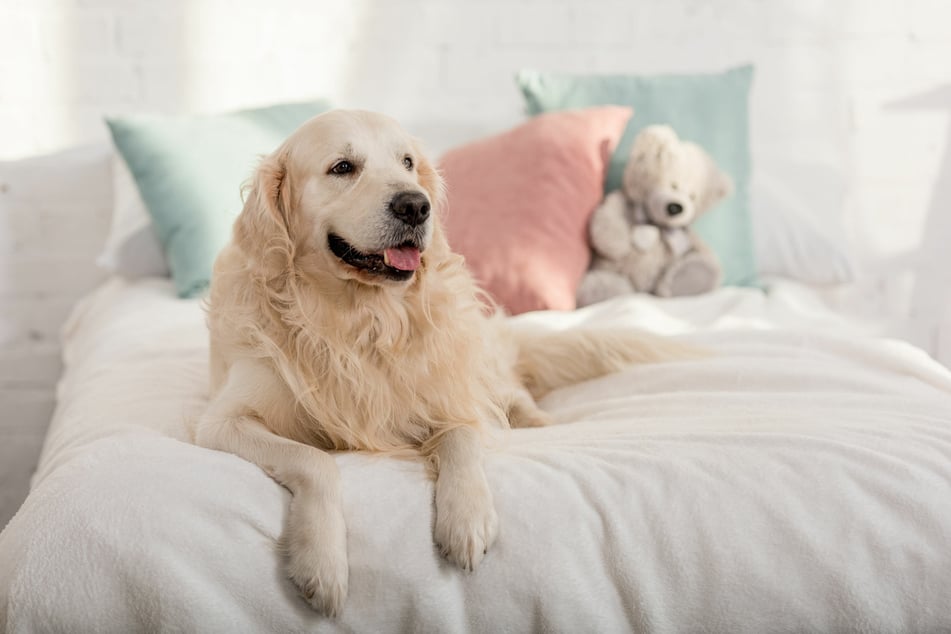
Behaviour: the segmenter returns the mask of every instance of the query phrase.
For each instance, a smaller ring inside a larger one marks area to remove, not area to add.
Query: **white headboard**
[[[54,404],[54,389],[61,370],[59,334],[62,325],[78,298],[96,286],[104,276],[93,264],[105,238],[111,210],[112,192],[110,147],[102,144],[70,150],[51,156],[15,162],[0,162],[0,307],[0,437],[0,482],[0,528],[13,513],[26,489]]]

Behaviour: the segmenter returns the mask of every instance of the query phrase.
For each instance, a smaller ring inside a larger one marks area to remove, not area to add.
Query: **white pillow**
[[[841,177],[833,168],[774,158],[758,162],[750,184],[751,205],[758,274],[765,276],[781,276],[810,284],[825,286],[852,282],[855,276],[855,266],[849,254],[843,224],[844,194]]]
[[[131,279],[153,276],[158,277],[169,277],[169,271],[162,247],[154,231],[150,217],[129,169],[119,153],[115,151],[112,159],[113,189],[113,214],[108,236],[103,250],[97,258],[97,264],[104,269]]]

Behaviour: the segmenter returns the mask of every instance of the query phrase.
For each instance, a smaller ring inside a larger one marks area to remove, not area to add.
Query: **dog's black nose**
[[[395,194],[389,204],[389,210],[395,217],[412,226],[416,226],[423,223],[428,219],[430,211],[430,204],[425,195],[417,191],[406,191]]]
[[[666,206],[666,210],[669,216],[674,216],[678,215],[683,212],[683,206],[678,203],[670,203]]]

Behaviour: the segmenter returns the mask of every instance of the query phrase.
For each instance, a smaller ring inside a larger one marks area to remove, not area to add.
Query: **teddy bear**
[[[607,195],[589,220],[589,238],[593,253],[592,262],[577,291],[578,306],[584,306],[626,293],[643,292],[665,297],[698,294],[717,288],[721,280],[721,270],[718,258],[690,227],[692,222],[733,192],[732,180],[699,145],[680,139],[672,128],[666,125],[654,125],[644,128],[635,138],[623,176],[622,188]]]

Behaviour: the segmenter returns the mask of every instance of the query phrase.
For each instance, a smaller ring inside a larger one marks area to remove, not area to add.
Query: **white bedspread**
[[[186,444],[184,420],[201,412],[206,390],[206,331],[198,302],[173,299],[168,283],[112,281],[80,306],[66,331],[66,372],[59,389],[60,401],[30,498],[0,536],[0,624],[12,632],[558,631],[756,632],[801,631],[931,632],[951,630],[951,374],[909,345],[867,338],[823,311],[800,288],[783,286],[768,296],[753,290],[724,289],[709,297],[667,301],[627,298],[573,313],[525,315],[515,321],[532,328],[630,324],[688,337],[716,348],[720,355],[707,360],[640,367],[553,393],[543,403],[560,424],[549,428],[514,431],[500,438],[486,465],[501,524],[500,537],[476,573],[466,574],[441,560],[431,542],[432,486],[416,463],[349,454],[339,455],[349,536],[350,596],[339,621],[324,620],[297,598],[276,546],[290,495],[249,462]]]

